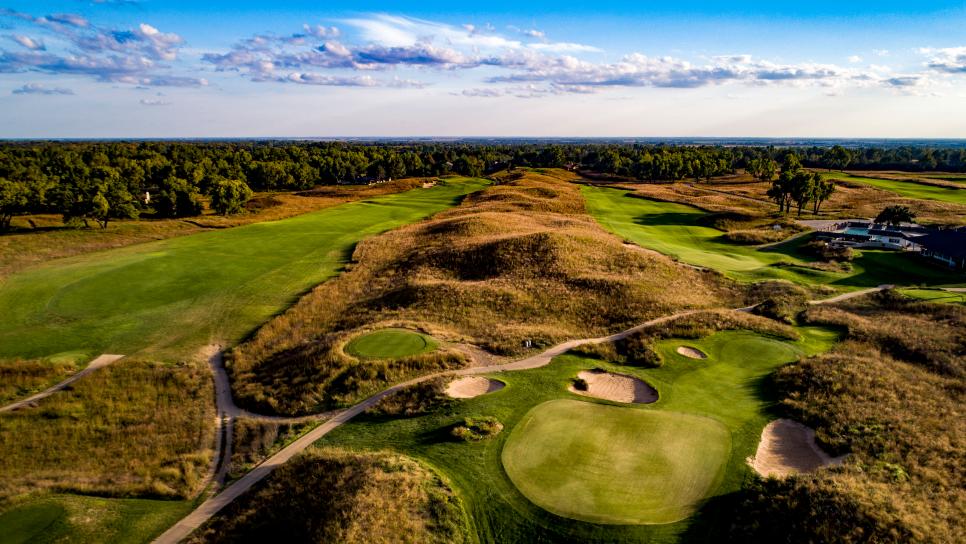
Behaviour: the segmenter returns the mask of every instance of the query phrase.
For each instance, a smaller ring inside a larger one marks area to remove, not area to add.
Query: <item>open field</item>
[[[384,329],[364,334],[353,339],[346,345],[345,352],[357,357],[379,359],[408,357],[433,351],[438,348],[438,343],[430,336],[404,329]]]
[[[415,328],[443,341],[471,343],[499,355],[525,353],[527,339],[534,350],[568,339],[601,335],[683,308],[723,306],[739,296],[734,286],[719,276],[678,265],[662,255],[631,251],[586,214],[579,188],[550,174],[519,172],[513,181],[471,195],[462,205],[429,220],[366,240],[357,247],[348,271],[312,291],[286,312],[263,326],[252,338],[229,353],[234,391],[239,402],[256,411],[301,414],[353,403],[408,377],[466,364],[466,355],[451,349],[396,360],[361,363],[344,355],[340,346],[358,332],[384,326]]]
[[[609,230],[639,245],[674,257],[693,265],[712,268],[741,281],[754,281],[768,279],[784,279],[803,284],[824,284],[848,290],[888,283],[903,285],[955,285],[963,282],[962,276],[921,261],[912,255],[884,251],[864,250],[851,262],[851,271],[837,271],[833,268],[815,266],[811,259],[796,249],[802,241],[796,240],[764,250],[752,247],[735,245],[722,240],[722,231],[703,225],[702,218],[708,214],[694,207],[670,202],[662,202],[629,196],[627,191],[602,187],[585,186],[581,189],[587,200],[588,210]]]
[[[544,403],[530,410],[517,425],[503,449],[502,460],[509,477],[523,494],[536,504],[563,517],[602,524],[658,524],[674,522],[690,516],[717,481],[731,448],[729,431],[724,425],[712,419],[668,411],[646,411],[561,399]]]
[[[12,232],[0,236],[0,278],[28,267],[56,259],[186,235],[268,221],[275,221],[357,200],[414,189],[422,186],[423,179],[406,179],[370,186],[362,185],[322,187],[316,190],[299,193],[258,193],[247,203],[245,213],[226,217],[209,210],[201,216],[178,219],[155,219],[145,216],[138,220],[118,220],[111,223],[108,229],[92,228],[80,228],[64,225],[61,215],[34,215],[13,217]]]
[[[895,193],[902,196],[913,199],[937,200],[966,206],[966,187],[944,186],[916,182],[908,180],[886,179],[869,175],[857,175],[845,172],[822,173],[823,175],[837,181],[843,181],[864,184]]]
[[[0,286],[0,305],[6,309],[0,317],[0,358],[37,358],[70,350],[132,354],[147,353],[164,358],[184,357],[214,339],[234,343],[290,303],[303,291],[339,272],[358,240],[433,214],[458,203],[462,196],[485,186],[484,180],[452,179],[435,187],[374,198],[274,222],[266,222],[57,260],[9,276]]]
[[[687,414],[691,417],[708,418],[727,428],[732,444],[723,454],[724,472],[708,492],[709,497],[724,497],[739,489],[751,471],[744,460],[755,452],[761,429],[773,416],[774,399],[765,377],[776,368],[801,356],[827,350],[838,336],[825,329],[803,328],[801,342],[785,341],[745,331],[721,332],[707,337],[685,341],[707,353],[710,358],[699,361],[675,353],[684,340],[674,339],[661,340],[655,345],[667,362],[658,370],[610,364],[602,360],[570,355],[560,356],[545,368],[495,375],[508,385],[502,390],[468,400],[448,403],[419,416],[391,419],[376,414],[360,416],[321,439],[320,444],[365,450],[385,448],[388,443],[396,451],[425,461],[444,473],[465,505],[481,542],[574,540],[620,542],[647,542],[702,541],[727,522],[710,505],[697,516],[674,523],[655,525],[600,525],[557,516],[529,501],[503,472],[504,451],[529,411],[543,403],[557,400],[627,413],[631,420],[634,414]],[[572,377],[581,371],[597,368],[636,376],[654,385],[662,393],[657,403],[632,407],[601,401],[589,401],[566,391]],[[489,440],[470,443],[453,441],[448,430],[466,417],[493,415],[505,425],[505,431]],[[583,443],[581,434],[597,431],[576,425],[569,427],[572,440]],[[593,423],[608,427],[606,421]]]

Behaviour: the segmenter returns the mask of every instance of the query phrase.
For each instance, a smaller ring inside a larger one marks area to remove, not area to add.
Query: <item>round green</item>
[[[351,355],[362,358],[377,359],[390,359],[406,357],[433,351],[438,347],[437,342],[430,336],[404,329],[384,329],[356,337],[347,344],[345,350]]]
[[[513,429],[502,452],[503,465],[511,481],[531,502],[557,515],[590,523],[632,525],[672,523],[690,516],[714,489],[722,476],[731,448],[730,430],[717,420],[685,413],[635,409],[564,399],[542,403],[531,409]]]

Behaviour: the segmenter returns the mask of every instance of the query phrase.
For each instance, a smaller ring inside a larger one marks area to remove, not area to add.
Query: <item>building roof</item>
[[[966,228],[960,228],[956,229],[948,229],[940,230],[927,234],[916,239],[916,243],[933,252],[957,259],[966,259]]]

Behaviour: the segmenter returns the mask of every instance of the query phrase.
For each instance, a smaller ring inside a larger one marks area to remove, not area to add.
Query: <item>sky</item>
[[[112,0],[0,1],[0,138],[333,137],[479,136],[550,137],[771,137],[966,138],[966,3],[962,1],[811,1],[649,2],[489,1],[469,4],[437,1],[395,2]]]

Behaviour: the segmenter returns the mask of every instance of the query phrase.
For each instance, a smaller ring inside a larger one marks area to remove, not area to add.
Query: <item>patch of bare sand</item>
[[[677,353],[683,356],[694,359],[707,359],[707,355],[703,352],[695,348],[688,346],[681,346],[676,349]]]
[[[625,375],[612,373],[601,370],[591,370],[578,372],[578,378],[584,380],[587,384],[587,391],[578,390],[572,385],[568,388],[571,392],[581,395],[624,403],[643,404],[652,403],[658,400],[658,394],[656,390],[644,381],[634,377]]]
[[[498,391],[506,387],[503,382],[484,377],[474,376],[455,380],[449,383],[446,389],[446,394],[452,398],[467,399]]]
[[[813,471],[825,466],[840,464],[845,456],[831,457],[819,447],[815,440],[814,430],[800,423],[787,419],[778,419],[771,422],[764,428],[758,448],[754,457],[748,459],[749,464],[762,476],[784,477],[789,475]]]

